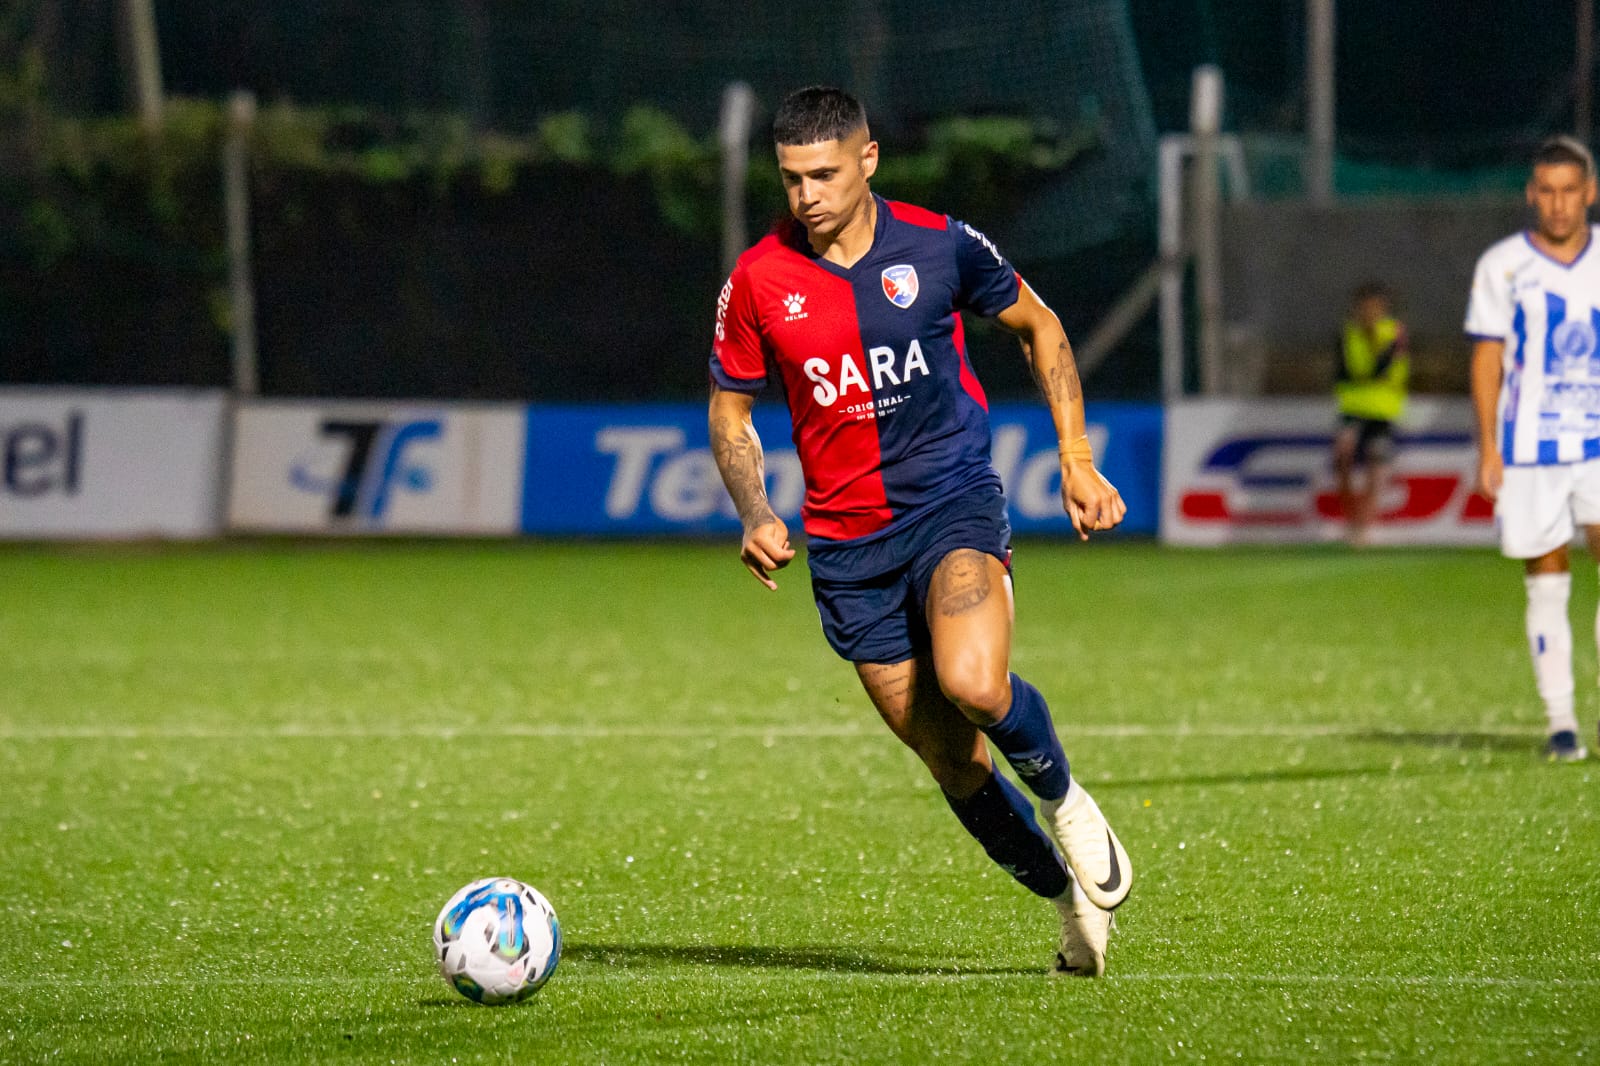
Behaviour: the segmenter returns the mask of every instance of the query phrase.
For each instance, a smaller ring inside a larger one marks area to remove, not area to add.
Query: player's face
[[[805,145],[778,145],[776,152],[790,212],[813,236],[832,237],[858,217],[870,194],[868,183],[876,168],[878,157],[878,143],[870,140],[865,129],[844,140],[833,140]]]
[[[1380,321],[1388,316],[1390,308],[1386,299],[1379,296],[1371,296],[1356,302],[1354,312],[1357,323],[1364,329],[1370,330]]]
[[[1536,166],[1527,187],[1527,201],[1535,209],[1539,233],[1553,243],[1560,244],[1575,239],[1586,225],[1588,209],[1596,200],[1596,184],[1594,178],[1586,178],[1582,167],[1571,163],[1552,163]]]

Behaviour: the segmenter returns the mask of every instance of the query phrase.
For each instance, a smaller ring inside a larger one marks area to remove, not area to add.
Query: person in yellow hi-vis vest
[[[1405,326],[1394,317],[1390,293],[1382,284],[1368,283],[1356,288],[1340,339],[1335,389],[1341,421],[1333,449],[1338,491],[1351,544],[1362,545],[1369,541],[1377,496],[1394,453],[1394,425],[1404,411],[1409,373],[1409,352]]]

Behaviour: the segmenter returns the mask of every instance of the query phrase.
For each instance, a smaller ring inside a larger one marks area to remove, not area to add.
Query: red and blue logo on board
[[[915,266],[908,264],[902,264],[885,268],[882,272],[882,284],[885,295],[894,305],[903,309],[908,308],[913,304],[919,294],[919,284]]]

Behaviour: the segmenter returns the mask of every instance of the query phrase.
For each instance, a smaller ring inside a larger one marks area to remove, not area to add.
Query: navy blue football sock
[[[1056,898],[1068,889],[1067,874],[1061,858],[1035,819],[1031,804],[1021,792],[998,774],[992,774],[986,784],[971,797],[959,800],[945,793],[946,801],[966,829],[982,846],[989,857],[1031,892],[1046,898]]]
[[[1066,795],[1070,783],[1069,764],[1056,733],[1044,697],[1031,685],[1012,672],[1010,679],[1012,690],[1012,704],[1007,714],[998,722],[982,729],[1021,779],[1041,799],[1057,801]]]

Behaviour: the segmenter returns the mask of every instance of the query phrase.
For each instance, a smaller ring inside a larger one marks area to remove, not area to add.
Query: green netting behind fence
[[[754,86],[765,118],[785,89],[818,81],[842,84],[863,95],[879,132],[894,140],[913,138],[927,119],[959,114],[1012,114],[1053,120],[1064,133],[1090,126],[1096,139],[1095,157],[1003,219],[983,219],[1019,255],[1055,255],[1112,237],[1147,206],[1155,133],[1126,0],[1004,0],[981,4],[948,0],[821,0],[815,3],[616,0],[543,0],[537,3],[484,0],[394,0],[381,4],[351,0],[164,0],[156,7],[168,90],[215,98],[243,86],[267,101],[286,99],[307,106],[348,103],[387,109],[461,112],[481,128],[526,131],[552,112],[578,110],[612,122],[639,102],[661,106],[697,135],[714,130],[722,92],[735,79]],[[70,109],[105,108],[118,101],[115,4],[27,0],[0,19],[0,37],[37,42],[46,56],[53,95]]]
[[[156,5],[167,92],[217,101],[238,87],[306,109],[352,106],[370,114],[455,114],[480,131],[529,132],[553,115],[574,112],[613,134],[639,104],[660,108],[697,140],[712,136],[725,86],[747,81],[759,98],[754,166],[771,168],[764,127],[782,91],[808,82],[839,82],[863,96],[887,155],[904,161],[924,152],[950,116],[1015,116],[1073,146],[1069,163],[998,197],[978,178],[926,202],[984,227],[1077,328],[1084,328],[1147,259],[1155,134],[1125,0],[938,2],[678,3],[292,0],[162,0]],[[257,159],[253,199],[262,378],[269,392],[498,396],[692,393],[704,387],[703,349],[720,268],[714,226],[674,233],[653,180],[548,160],[508,173],[503,187],[477,187],[471,172],[372,181]],[[42,173],[30,168],[27,136],[0,146],[0,175],[10,198],[0,206],[0,338],[9,353],[0,380],[207,383],[226,375],[225,272],[210,172],[179,175],[175,189],[134,187],[163,166]],[[121,108],[116,3],[26,0],[1,12],[0,113],[25,133],[48,115],[102,114]],[[782,206],[768,181],[751,214],[770,218]],[[885,166],[880,191],[921,200],[930,183],[896,189]],[[385,136],[381,124],[357,120],[342,126],[364,138]],[[1002,338],[993,344],[1011,368],[1015,346]]]

